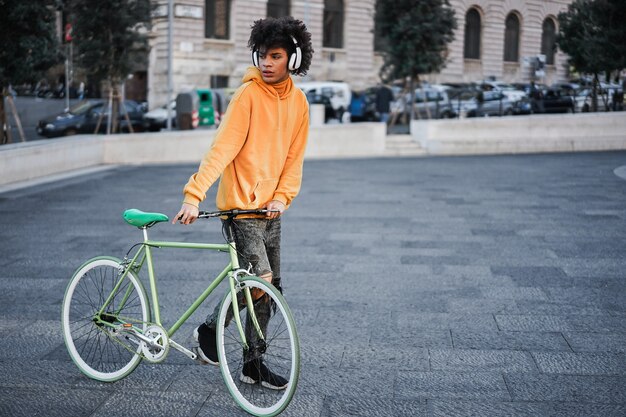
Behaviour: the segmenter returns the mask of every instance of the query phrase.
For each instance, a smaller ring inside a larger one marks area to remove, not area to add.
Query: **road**
[[[626,409],[626,182],[613,171],[626,164],[626,152],[605,153],[306,161],[303,191],[283,218],[283,279],[287,299],[296,315],[302,348],[302,377],[295,397],[284,416],[624,416]],[[60,334],[60,309],[65,286],[74,270],[87,258],[104,253],[121,257],[142,234],[122,221],[122,211],[131,207],[174,215],[181,201],[181,189],[196,165],[123,167],[0,194],[0,352],[0,416],[243,416],[227,393],[217,368],[196,365],[174,350],[162,365],[141,364],[127,379],[109,385],[87,379],[71,362]],[[161,288],[162,316],[166,319],[185,308],[224,259],[164,250],[157,251],[156,271]],[[197,241],[222,239],[218,223],[207,221],[188,226],[160,224],[150,230],[152,238]],[[208,305],[180,330],[178,342],[190,346],[192,328],[211,309]],[[211,189],[205,208],[210,209],[216,193]]]

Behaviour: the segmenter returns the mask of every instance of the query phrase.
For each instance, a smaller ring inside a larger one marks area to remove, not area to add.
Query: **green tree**
[[[577,72],[591,74],[593,75],[593,111],[597,110],[597,95],[598,75],[605,72],[610,79],[610,73],[622,71],[626,66],[626,31],[624,27],[626,20],[626,2],[622,0],[576,0],[568,6],[568,11],[558,14],[559,26],[559,33],[557,39],[557,43],[561,50],[568,54],[568,62]]]
[[[148,34],[151,24],[151,7],[150,0],[70,0],[68,6],[70,13],[70,20],[73,26],[74,44],[77,50],[76,56],[77,64],[93,79],[107,82],[113,97],[119,97],[119,87],[129,74],[133,72],[137,65],[146,59],[149,48],[148,41]],[[113,110],[111,115],[112,127],[111,132],[116,130],[119,100],[113,100]]]
[[[382,50],[384,63],[380,73],[383,80],[391,80],[400,78],[409,79],[412,104],[414,101],[414,83],[419,81],[419,75],[440,71],[445,65],[448,45],[454,38],[454,31],[457,27],[457,22],[448,0],[376,0],[375,21],[377,35],[384,46]],[[413,105],[410,112],[413,113]]]
[[[8,86],[36,82],[47,70],[60,61],[61,57],[58,46],[58,40],[55,34],[55,17],[54,0],[0,0],[0,90],[2,94],[0,101],[0,144],[7,142],[7,116],[4,106],[5,98],[8,94]]]

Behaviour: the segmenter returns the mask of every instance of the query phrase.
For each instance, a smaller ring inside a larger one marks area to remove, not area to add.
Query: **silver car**
[[[497,91],[483,91],[481,92],[467,92],[463,93],[453,101],[458,107],[461,115],[468,117],[479,117],[506,116],[515,114],[514,103],[501,92]]]
[[[413,106],[416,119],[420,120],[429,119],[434,119],[455,118],[457,114],[447,93],[447,88],[440,86],[429,86],[427,87],[415,89],[415,93]],[[401,112],[405,110],[405,103],[409,103],[411,100],[410,94],[406,94],[392,106],[392,112]]]

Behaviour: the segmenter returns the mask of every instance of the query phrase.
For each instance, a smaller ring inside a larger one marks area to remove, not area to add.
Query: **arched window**
[[[344,5],[342,0],[324,0],[324,11],[323,44],[324,47],[343,48],[343,35],[344,13]]]
[[[230,35],[230,18],[231,0],[205,0],[205,38],[224,39],[229,39]]]
[[[541,54],[546,55],[546,65],[554,65],[554,59],[556,48],[556,26],[553,19],[549,18],[546,18],[543,23],[542,30],[542,35]]]
[[[267,7],[267,17],[274,17],[276,18],[290,15],[290,0],[268,0]]]
[[[520,30],[520,21],[516,14],[510,13],[507,17],[505,23],[504,55],[504,62],[519,62],[519,52]]]
[[[466,13],[465,20],[464,58],[469,59],[480,59],[481,49],[481,17],[479,12],[474,7]]]

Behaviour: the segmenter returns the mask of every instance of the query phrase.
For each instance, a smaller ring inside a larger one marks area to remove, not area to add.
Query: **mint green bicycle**
[[[99,381],[111,382],[119,380],[130,374],[143,359],[154,364],[163,361],[172,347],[193,360],[197,360],[197,354],[174,341],[172,337],[223,280],[228,280],[229,289],[222,299],[216,332],[219,364],[223,378],[232,397],[248,413],[259,416],[275,416],[285,409],[295,393],[300,372],[300,357],[299,342],[293,317],[283,296],[275,287],[240,267],[233,235],[232,219],[241,214],[261,214],[266,210],[235,210],[200,213],[200,218],[222,217],[226,243],[220,244],[152,241],[148,237],[148,229],[158,223],[168,221],[168,216],[158,213],[147,213],[132,209],[124,212],[125,221],[143,231],[143,241],[131,247],[124,259],[101,256],[87,261],[73,274],[65,293],[62,309],[62,326],[65,343],[73,361],[84,374]],[[230,255],[230,262],[178,320],[167,330],[161,322],[152,248],[204,249],[225,252]],[[284,390],[271,390],[243,375],[243,366],[251,358],[260,358],[290,382]],[[261,329],[255,313],[255,303],[266,294],[269,298],[271,317],[266,329]],[[142,282],[137,278],[145,264],[147,268],[152,307]],[[250,341],[246,334],[256,335]]]

